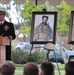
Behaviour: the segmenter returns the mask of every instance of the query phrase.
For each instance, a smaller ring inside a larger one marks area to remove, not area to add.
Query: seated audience
[[[0,66],[0,74],[3,75],[14,75],[15,71],[15,66],[13,62],[11,61],[7,61],[3,62]]]
[[[41,65],[41,74],[39,75],[54,75],[54,65],[50,62],[43,62]]]
[[[24,67],[23,74],[24,75],[38,75],[39,74],[39,70],[37,64],[32,62],[28,62],[30,63],[26,63]]]
[[[65,75],[74,75],[74,61],[70,61],[66,63],[65,66]]]

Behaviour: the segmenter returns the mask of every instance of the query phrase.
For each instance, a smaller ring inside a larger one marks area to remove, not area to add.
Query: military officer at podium
[[[9,22],[8,23],[5,19],[6,14],[6,10],[4,8],[0,8],[0,36],[4,36],[3,37],[10,40],[10,45],[8,46],[6,46],[6,60],[11,60],[11,40],[15,39],[16,35],[15,34],[14,27],[13,23]]]

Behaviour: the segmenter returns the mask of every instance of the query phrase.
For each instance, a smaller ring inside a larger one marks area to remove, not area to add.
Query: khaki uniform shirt
[[[49,41],[52,37],[52,31],[49,25],[47,25],[49,24],[45,25],[42,23],[36,27],[34,31],[34,41]]]

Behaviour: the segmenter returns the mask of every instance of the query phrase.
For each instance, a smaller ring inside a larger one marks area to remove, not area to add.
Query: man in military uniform
[[[41,24],[37,26],[34,31],[34,40],[37,41],[48,41],[52,39],[52,31],[50,27],[47,23],[48,19],[48,16],[42,16],[42,23],[39,23]]]
[[[7,39],[11,40],[15,39],[16,35],[15,37],[15,33],[13,23],[8,22],[5,20],[6,10],[4,8],[0,8],[0,36],[2,36]],[[6,60],[11,60],[11,42],[10,40],[10,45],[8,46],[6,46]]]

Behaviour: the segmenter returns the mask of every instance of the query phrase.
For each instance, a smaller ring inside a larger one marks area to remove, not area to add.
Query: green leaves
[[[71,6],[70,6],[64,1],[62,1],[61,4],[56,7],[53,7],[55,8],[53,9],[58,11],[58,15],[57,26],[57,30],[59,34],[64,36],[68,35],[70,22],[70,18]]]
[[[25,33],[29,35],[30,35],[31,26],[32,20],[32,12],[37,11],[42,11],[43,7],[44,9],[45,7],[44,3],[43,5],[36,6],[32,4],[28,1],[26,1],[26,2],[23,6],[21,11],[21,15],[23,18],[25,22],[25,26],[21,26],[20,32]]]
[[[20,31],[19,29],[20,33],[24,33],[28,35],[30,35],[30,32],[31,26],[25,25],[26,26],[21,26]]]
[[[49,6],[52,12],[53,11],[57,11],[58,13],[57,27],[57,30],[59,34],[63,35],[67,35],[69,31],[70,19],[70,15],[72,10],[74,10],[74,6],[72,6],[68,5],[65,1],[62,1],[61,4],[54,6],[50,4],[49,5]],[[36,11],[41,12],[43,8],[46,8],[45,4],[41,5],[38,5],[36,6],[32,4],[27,0],[25,4],[23,6],[21,12],[21,16],[23,17],[25,22],[26,22],[25,27],[26,27],[23,32],[28,32],[26,33],[30,34],[30,30],[32,21],[32,12],[38,12]],[[28,25],[28,26],[27,27],[27,25]]]
[[[28,53],[30,52],[26,51],[23,51],[19,49],[12,51],[11,57],[13,62],[17,64],[23,64],[29,62],[33,62],[40,63],[44,61],[45,61],[46,58],[43,52],[38,51],[32,52],[29,56]]]

